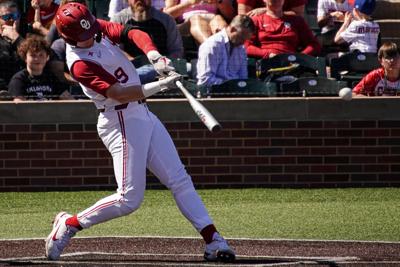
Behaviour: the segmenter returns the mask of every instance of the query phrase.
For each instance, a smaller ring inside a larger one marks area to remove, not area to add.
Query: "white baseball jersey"
[[[136,70],[117,45],[111,42],[108,38],[104,37],[100,43],[95,42],[93,46],[89,50],[76,47],[67,44],[66,55],[68,68],[71,69],[72,66],[76,61],[81,60],[93,62],[99,65],[113,76],[122,84],[127,86],[134,85],[140,85],[140,80]],[[84,93],[92,100],[98,109],[106,109],[121,104],[121,103],[115,100],[108,98],[101,94],[82,84],[80,84]]]
[[[343,31],[340,35],[346,42],[350,44],[349,49],[351,51],[358,50],[365,53],[368,52],[373,53],[377,53],[377,43],[380,30],[379,24],[373,21],[359,20],[353,20],[345,31]]]

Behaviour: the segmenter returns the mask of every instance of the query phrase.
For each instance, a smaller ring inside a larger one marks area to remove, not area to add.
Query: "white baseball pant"
[[[213,223],[201,199],[195,190],[191,179],[181,161],[171,138],[166,129],[155,115],[145,105],[134,102],[129,104],[126,109],[116,111],[112,110],[100,113],[97,126],[99,135],[105,145],[112,155],[115,175],[118,186],[116,193],[100,200],[92,206],[78,214],[78,221],[84,229],[93,225],[110,220],[117,217],[126,215],[138,209],[143,200],[146,183],[146,167],[168,188],[172,191],[175,200],[181,212],[199,232],[206,226]]]

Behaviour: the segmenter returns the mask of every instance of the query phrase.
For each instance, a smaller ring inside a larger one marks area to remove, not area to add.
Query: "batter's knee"
[[[133,212],[138,209],[143,201],[144,197],[144,193],[138,194],[137,192],[131,191],[129,191],[124,194],[123,195],[121,200],[120,201],[121,205],[120,207],[122,214],[123,215],[127,215]]]

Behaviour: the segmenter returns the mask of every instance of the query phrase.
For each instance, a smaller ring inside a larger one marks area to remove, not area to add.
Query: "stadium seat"
[[[170,60],[172,61],[172,62],[176,72],[184,76],[188,76],[187,64],[187,60],[183,58],[174,58]]]
[[[377,53],[369,53],[351,52],[353,53],[348,53],[342,56],[331,60],[331,77],[339,80],[346,81],[348,87],[353,87],[353,85],[361,80],[366,74],[372,70],[381,67],[377,57]]]
[[[277,87],[275,83],[265,83],[257,79],[253,79],[237,79],[229,80],[219,85],[214,85],[206,91],[206,95],[210,97],[250,97],[271,97],[276,96]],[[203,88],[203,94],[205,93]]]
[[[347,83],[343,81],[338,81],[334,79],[323,77],[302,77],[290,83],[284,83],[280,84],[277,95],[282,96],[302,96],[306,97],[329,96],[338,96],[339,90],[347,86]]]
[[[285,53],[283,54],[279,54],[271,58],[267,58],[261,59],[257,62],[257,77],[262,80],[265,80],[269,75],[269,71],[272,69],[280,68],[289,66],[296,63],[300,66],[293,72],[289,72],[294,76],[299,77],[310,76],[314,76],[327,77],[326,66],[325,58],[321,57],[315,57],[300,53],[287,54]],[[282,73],[286,75],[288,73]]]
[[[307,4],[305,6],[304,14],[304,18],[311,30],[317,35],[321,32],[321,30],[318,25],[317,20],[317,14],[318,4],[318,0],[308,0]]]

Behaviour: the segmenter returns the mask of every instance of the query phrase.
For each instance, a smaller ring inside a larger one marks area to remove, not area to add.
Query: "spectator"
[[[51,0],[31,0],[31,6],[27,14],[27,23],[30,23],[32,26],[32,30],[36,33],[43,36],[47,36],[49,30],[54,18],[59,6]]]
[[[265,1],[263,0],[237,0],[238,6],[238,14],[242,14],[244,15],[246,14],[252,17],[253,16],[265,13],[266,12]],[[304,16],[304,12],[305,6],[308,1],[306,0],[285,0],[283,7],[283,11],[284,11],[286,15],[293,15]]]
[[[180,22],[188,24],[190,33],[196,41],[200,44],[204,42],[209,37],[227,26],[227,21],[230,21],[234,17],[235,13],[231,0],[166,0],[166,5],[164,9],[164,12],[170,15]]]
[[[0,90],[8,90],[7,85],[12,76],[18,71],[23,68],[24,63],[20,60],[17,54],[17,48],[23,39],[19,32],[20,18],[20,14],[18,10],[17,4],[13,1],[4,1],[0,3],[0,72]]]
[[[361,52],[367,52],[376,53],[377,51],[378,41],[380,30],[379,24],[373,20],[370,16],[374,10],[376,4],[375,0],[354,0],[354,7],[352,13],[350,12],[346,13],[343,24],[338,31],[334,39],[335,43],[340,44],[345,43],[345,42],[349,44],[349,49],[351,52],[357,50]]]
[[[73,98],[68,91],[68,87],[58,81],[56,77],[49,71],[45,67],[50,55],[50,48],[45,40],[41,36],[33,35],[23,41],[18,48],[18,54],[26,63],[26,68],[16,73],[12,78],[9,84],[9,92],[14,97],[14,101],[17,102],[23,101],[29,99],[41,100],[52,99],[73,99]]]
[[[327,57],[335,57],[337,56],[336,52],[341,51],[348,51],[348,45],[344,44],[338,46],[334,41],[335,36],[338,30],[342,25],[344,21],[345,14],[352,11],[353,7],[349,2],[349,0],[318,0],[317,21],[318,25],[321,29],[321,33],[318,37],[323,47],[325,53],[333,52]]]
[[[128,0],[110,0],[108,12],[108,16],[110,19],[116,14],[122,10],[128,7],[129,7]],[[153,0],[152,3],[152,5],[155,9],[160,10],[162,11],[165,6],[165,1],[163,0]]]
[[[247,62],[247,58],[246,51],[243,45],[246,40],[251,38],[251,36],[255,30],[255,26],[251,18],[245,15],[237,15],[227,27],[207,39],[199,48],[199,55],[197,63],[197,73],[198,85],[203,86],[210,87],[211,85],[220,84],[227,80],[234,79],[248,79]]]
[[[161,54],[165,55],[170,58],[179,58],[183,56],[183,49],[182,38],[172,17],[153,7],[151,0],[128,0],[129,7],[124,9],[113,17],[112,17],[111,21],[119,23],[126,26],[125,34],[130,29],[137,29],[146,32],[151,38],[156,45]],[[148,63],[141,66],[137,65],[135,66],[142,83],[146,83],[154,81],[157,75],[157,73],[151,63],[147,62]],[[129,54],[133,58],[140,56],[143,58],[147,59],[142,50],[137,47],[134,43],[128,41],[128,38],[122,38],[123,50]]]
[[[266,0],[266,8],[267,6],[266,13],[251,17],[253,20],[256,27],[256,31],[251,40],[246,42],[246,48],[248,56],[258,58],[266,58],[275,56],[276,54],[285,53],[294,53],[299,52],[309,55],[315,56],[319,54],[321,50],[321,46],[311,30],[303,18],[299,16],[287,15],[284,14],[282,9],[284,0]]]
[[[351,4],[346,0],[318,0],[317,20],[319,28],[322,28],[321,33],[324,34],[333,30],[338,30],[342,24],[344,20],[345,15],[347,12],[351,12],[353,8]]]
[[[108,16],[110,19],[116,14],[122,10],[128,7],[129,7],[127,0],[110,0],[109,5],[108,12]]]
[[[398,47],[394,42],[383,43],[378,52],[378,58],[380,63],[382,67],[374,70],[367,74],[353,89],[353,95],[358,96],[396,96],[400,95],[400,52]]]

